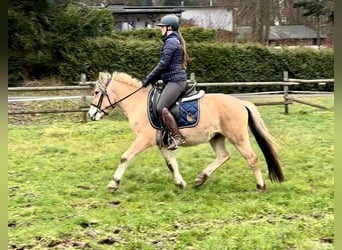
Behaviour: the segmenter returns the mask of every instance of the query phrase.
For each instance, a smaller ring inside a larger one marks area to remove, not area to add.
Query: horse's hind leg
[[[247,134],[246,138],[238,141],[240,142],[234,144],[235,146],[239,151],[243,157],[247,160],[248,164],[252,169],[253,170],[256,181],[256,183],[257,189],[261,190],[265,190],[266,189],[266,185],[264,183],[261,171],[259,165],[258,161],[258,157],[252,148]]]
[[[186,187],[186,183],[180,173],[178,168],[178,164],[176,160],[176,159],[171,151],[166,149],[167,148],[162,148],[161,151],[163,157],[170,171],[173,175],[176,186],[177,186],[182,189],[183,189]]]
[[[214,150],[216,153],[216,159],[208,166],[196,177],[195,182],[195,187],[198,187],[205,183],[206,181],[213,172],[230,158],[230,156],[225,146],[225,138],[222,134],[217,134],[209,141],[211,146]]]

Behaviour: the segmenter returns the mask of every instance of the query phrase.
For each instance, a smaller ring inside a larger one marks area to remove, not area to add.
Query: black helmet
[[[173,30],[178,30],[179,26],[179,19],[176,15],[170,14],[171,15],[167,15],[161,18],[160,23],[159,22],[158,26],[171,26]]]

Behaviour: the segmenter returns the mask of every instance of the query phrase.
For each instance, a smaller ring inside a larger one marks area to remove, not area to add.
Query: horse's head
[[[100,120],[103,116],[108,114],[109,109],[114,107],[113,102],[114,104],[114,100],[111,100],[110,96],[108,95],[107,88],[112,78],[110,73],[106,72],[99,72],[99,77],[97,81],[95,86],[93,99],[91,103],[91,105],[89,109],[88,114],[91,120],[95,121],[96,120]]]

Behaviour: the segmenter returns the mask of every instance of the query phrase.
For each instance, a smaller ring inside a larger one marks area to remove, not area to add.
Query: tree
[[[331,0],[310,0],[312,1],[306,0],[302,0],[295,2],[293,5],[294,8],[302,8],[306,11],[302,14],[305,16],[315,16],[319,15],[330,16],[332,19],[331,21],[333,21],[333,13],[334,13],[333,6],[333,1]]]
[[[321,26],[322,22],[326,24],[328,23],[332,23],[333,25],[334,19],[334,18],[333,0],[301,0],[296,2],[295,2],[293,6],[295,8],[300,8],[304,9],[303,17],[304,16],[309,18],[313,18],[316,24],[317,38],[317,45],[320,46],[321,44],[321,36],[322,28]]]
[[[29,77],[29,72],[32,68],[31,60],[36,54],[38,58],[38,52],[42,50],[43,45],[46,41],[46,37],[51,24],[50,19],[52,15],[53,11],[47,1],[43,0],[34,1],[26,0],[13,0],[8,2],[8,30],[9,78],[9,82],[13,81],[14,82],[20,81]]]
[[[35,1],[23,0],[15,0],[9,2],[8,15],[8,24],[9,82],[21,82],[26,79],[46,77],[53,75],[57,75],[60,71],[60,65],[69,63],[70,65],[78,60],[70,61],[71,56],[86,39],[110,35],[113,30],[113,18],[112,14],[109,10],[77,5],[73,5],[71,1],[53,0],[39,0]]]
[[[251,26],[251,40],[254,42],[258,42],[263,44],[267,44],[268,40],[270,27],[273,23],[273,14],[272,7],[273,5],[272,0],[241,0],[238,6],[237,19],[238,25],[243,26]]]

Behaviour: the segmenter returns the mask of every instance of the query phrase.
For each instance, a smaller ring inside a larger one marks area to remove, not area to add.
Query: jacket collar
[[[178,32],[177,31],[173,31],[172,33],[165,37],[164,36],[162,40],[164,41],[164,42],[168,39],[172,37],[176,37],[179,41],[180,40],[179,37]]]

